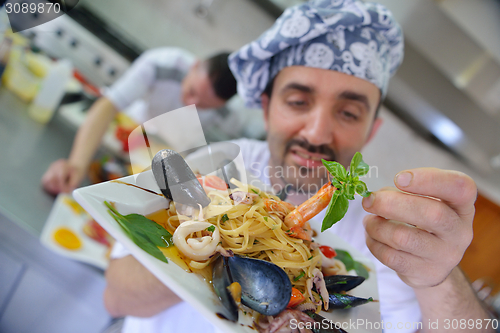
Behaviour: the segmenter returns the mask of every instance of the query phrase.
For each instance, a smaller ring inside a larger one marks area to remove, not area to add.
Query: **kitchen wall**
[[[252,2],[247,0],[144,0],[140,1],[128,0],[81,0],[80,3],[93,11],[104,19],[111,25],[121,31],[133,42],[144,49],[168,45],[182,47],[199,56],[205,56],[220,50],[235,50],[257,37],[273,23],[274,19]],[[195,10],[205,4],[210,5],[205,17],[196,14]]]

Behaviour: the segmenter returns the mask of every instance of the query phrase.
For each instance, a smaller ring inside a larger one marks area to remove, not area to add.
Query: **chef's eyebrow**
[[[294,82],[291,82],[281,89],[281,93],[283,93],[287,91],[288,90],[298,90],[302,92],[309,93],[313,93],[314,91],[314,89],[312,87]]]
[[[369,101],[367,96],[363,94],[358,93],[351,91],[345,91],[341,93],[339,97],[340,99],[344,99],[361,102],[366,108],[367,113],[371,110]]]

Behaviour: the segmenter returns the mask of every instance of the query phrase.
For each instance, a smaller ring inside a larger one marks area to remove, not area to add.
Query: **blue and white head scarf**
[[[364,79],[376,85],[381,91],[382,97],[386,95],[389,80],[403,60],[403,35],[400,27],[389,10],[380,4],[367,3],[357,0],[316,0],[288,8],[277,20],[273,26],[256,40],[230,55],[229,65],[238,83],[238,92],[248,107],[261,107],[261,95],[270,81],[285,67],[296,65],[335,70]]]

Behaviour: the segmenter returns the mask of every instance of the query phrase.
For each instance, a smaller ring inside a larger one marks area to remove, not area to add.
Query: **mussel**
[[[329,310],[340,309],[347,309],[368,303],[374,301],[371,297],[367,299],[345,294],[333,293],[329,293]]]
[[[177,203],[191,207],[198,208],[198,204],[205,208],[210,202],[203,188],[190,168],[182,156],[173,150],[165,149],[158,152],[154,157],[152,161],[152,171],[157,183],[165,197]]]
[[[215,262],[213,268],[213,282],[214,288],[222,303],[229,313],[228,319],[236,321],[238,317],[238,310],[235,301],[228,288],[233,282],[239,283],[241,287],[241,303],[254,310],[262,314],[269,316],[275,316],[285,309],[289,302],[291,297],[291,283],[289,278],[283,269],[272,263],[267,261],[234,255],[233,257],[227,257],[221,256]]]
[[[361,276],[339,275],[332,275],[324,278],[325,280],[325,285],[328,291],[329,295],[329,310],[340,309],[346,309],[368,303],[374,300],[371,298],[365,299],[346,294],[340,294],[354,288],[361,284],[365,279],[365,278]]]
[[[361,276],[341,275],[332,275],[324,277],[326,287],[329,293],[338,293],[348,291],[358,286],[364,282],[365,278]]]
[[[318,323],[320,323],[319,328],[313,327],[312,331],[315,333],[347,333],[346,331],[341,328],[336,326],[335,323],[334,323],[320,315],[312,311],[306,311],[306,312],[312,319]]]

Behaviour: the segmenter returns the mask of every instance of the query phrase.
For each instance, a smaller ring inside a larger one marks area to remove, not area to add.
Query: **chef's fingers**
[[[66,187],[65,182],[67,181],[68,173],[68,168],[66,160],[60,158],[60,160],[53,162],[42,178],[42,185],[48,192],[53,194],[57,194],[64,191]]]
[[[68,192],[72,192],[80,183],[83,177],[82,173],[80,169],[74,166],[71,166],[70,169],[69,173],[68,186]]]
[[[363,200],[363,206],[366,211],[384,218],[388,220],[393,220],[403,222],[418,227],[434,234],[443,239],[455,236],[462,228],[465,224],[453,210],[444,203],[440,201],[426,197],[419,196],[397,191],[376,191]]]
[[[432,257],[440,247],[441,240],[436,236],[424,230],[399,222],[385,219],[379,216],[373,215],[369,215],[364,218],[363,222],[365,226],[366,233],[373,239],[379,242],[387,245],[396,250],[412,254],[419,257],[426,258]]]
[[[402,171],[396,175],[394,181],[396,185],[400,190],[420,195],[433,197],[441,200],[454,210],[460,217],[472,217],[474,213],[474,205],[477,195],[477,188],[474,181],[468,176],[463,173],[457,171],[443,170],[435,168],[418,168]]]

